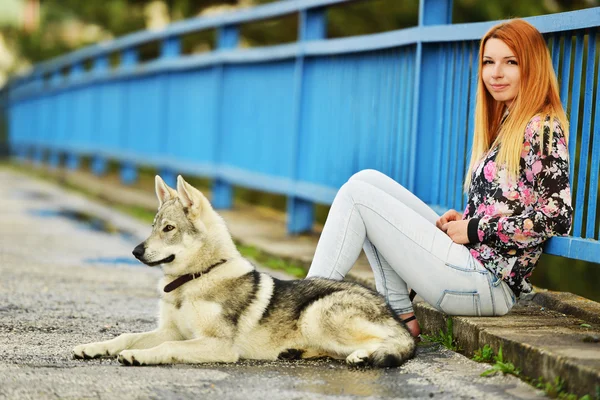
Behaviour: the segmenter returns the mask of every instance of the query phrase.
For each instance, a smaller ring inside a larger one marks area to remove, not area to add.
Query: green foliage
[[[563,400],[592,400],[592,397],[590,395],[586,395],[579,397],[573,393],[568,393],[567,390],[565,381],[561,377],[557,377],[552,381],[547,381],[541,377],[537,379],[532,381],[531,384],[537,388],[544,391],[547,396],[551,398],[557,398]],[[600,399],[600,393],[597,392],[595,399]]]
[[[438,343],[442,345],[450,350],[454,351],[458,351],[459,347],[456,342],[453,336],[453,320],[449,317],[447,320],[447,328],[445,333],[441,328],[437,335],[428,335],[422,334],[421,336],[425,341],[433,343]]]
[[[492,368],[483,372],[480,376],[487,376],[494,375],[499,372],[506,374],[510,374],[516,376],[520,376],[520,369],[516,368],[514,364],[504,361],[503,356],[502,347],[500,347],[497,355],[492,357],[495,362],[492,366]]]
[[[17,28],[4,28],[3,32],[15,43],[22,57],[34,63],[51,58],[90,44],[84,40],[75,41],[65,38],[59,28],[62,24],[74,22],[96,26],[111,37],[117,37],[146,28],[145,6],[156,0],[105,0],[101,1],[61,0],[42,0],[39,31],[26,33]],[[327,35],[332,38],[388,31],[417,25],[419,1],[372,0],[327,7]],[[586,8],[598,5],[600,0],[513,1],[455,0],[453,4],[453,23],[487,21],[513,17],[525,17]],[[298,19],[295,15],[241,25],[241,35],[248,44],[259,46],[296,40],[298,29]],[[194,17],[207,7],[218,5],[239,5],[239,0],[162,0],[166,6],[169,19],[173,21]],[[270,3],[277,0],[253,0],[256,5]]]
[[[282,258],[270,255],[253,246],[245,245],[236,242],[238,250],[243,256],[269,268],[275,270],[279,270],[284,272],[297,278],[304,278],[306,275],[306,269],[300,265]]]
[[[490,345],[486,344],[483,348],[483,349],[476,350],[474,353],[473,360],[479,362],[488,362],[488,363],[492,362],[494,354],[492,349]]]

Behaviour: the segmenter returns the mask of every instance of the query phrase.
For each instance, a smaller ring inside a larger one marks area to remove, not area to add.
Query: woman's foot
[[[419,324],[416,318],[412,318],[410,317],[414,317],[414,312],[410,312],[412,313],[400,314],[399,318],[404,321],[407,321],[405,323],[409,331],[414,338],[418,338],[421,332]]]

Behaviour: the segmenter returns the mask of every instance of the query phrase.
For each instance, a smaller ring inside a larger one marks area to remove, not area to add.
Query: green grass
[[[421,337],[426,341],[432,343],[438,343],[442,345],[450,350],[455,351],[459,351],[460,349],[455,340],[453,336],[453,322],[452,318],[448,317],[446,330],[445,332],[440,328],[438,335],[428,335],[422,334]]]
[[[553,381],[547,381],[541,377],[537,379],[532,379],[526,376],[522,375],[520,369],[516,368],[512,363],[505,361],[503,356],[502,347],[500,347],[497,355],[495,355],[490,345],[486,344],[484,347],[474,352],[473,360],[479,362],[492,363],[492,367],[481,374],[481,376],[491,376],[500,373],[513,375],[541,390],[550,398],[557,398],[563,400],[600,400],[600,386],[596,386],[596,393],[594,397],[587,395],[580,397],[575,394],[567,392],[566,381],[560,377],[556,377]]]
[[[486,344],[483,348],[483,349],[476,350],[472,359],[475,361],[480,362],[484,362],[491,363],[493,360],[494,354],[492,349],[490,345]]]
[[[500,346],[498,354],[493,356],[494,363],[492,366],[492,368],[485,371],[480,375],[484,377],[497,374],[499,372],[503,374],[510,374],[518,377],[520,374],[520,369],[515,367],[512,363],[504,361],[502,349],[502,346]]]
[[[243,256],[273,270],[279,270],[284,272],[297,278],[305,278],[307,270],[301,265],[293,261],[271,255],[253,246],[245,245],[238,243],[236,243],[238,249]]]
[[[552,381],[546,381],[541,377],[530,382],[530,383],[539,389],[544,391],[547,396],[551,398],[555,398],[563,400],[600,400],[600,386],[596,386],[596,395],[593,397],[589,395],[585,395],[581,397],[573,393],[567,392],[566,383],[561,377],[557,377]]]

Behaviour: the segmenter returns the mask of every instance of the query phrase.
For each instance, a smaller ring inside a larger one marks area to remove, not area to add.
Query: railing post
[[[60,166],[61,156],[61,152],[58,147],[53,147],[50,151],[49,160],[49,164],[51,168],[55,169]],[[56,88],[62,84],[63,78],[60,69],[51,74],[50,83],[51,88]],[[57,115],[52,116],[56,120],[60,117]],[[55,122],[55,131],[57,126]],[[58,132],[55,133],[58,135]],[[56,99],[53,101],[57,101]]]
[[[166,60],[179,57],[181,53],[181,41],[179,37],[169,37],[162,41],[160,59]],[[167,116],[169,112],[177,112],[177,110],[169,110],[168,107],[169,102],[167,97],[169,93],[168,87],[169,83],[168,78],[168,73],[163,75],[165,80],[161,89],[164,93],[163,108],[165,115],[162,132],[162,137],[163,141],[162,145],[164,149],[168,149],[167,142],[167,138],[168,130],[166,125],[168,120]],[[176,187],[176,172],[171,168],[163,166],[159,169],[159,173],[166,184],[172,187]]]
[[[72,150],[69,150],[67,153],[66,165],[69,170],[75,170],[79,168],[80,164],[80,156]],[[68,77],[68,81],[74,81],[80,77],[84,72],[82,63],[75,63],[72,67]],[[70,101],[75,101],[72,97]]]
[[[122,182],[127,185],[135,183],[137,180],[138,175],[136,167],[132,160],[123,161],[120,170],[120,177]],[[138,61],[138,51],[134,48],[128,48],[123,51],[121,55],[122,58],[121,63],[121,68],[125,69],[129,69],[133,68],[137,65]],[[124,127],[124,135],[131,133],[126,131],[126,127]],[[123,137],[123,142],[125,139]]]
[[[287,230],[289,234],[297,234],[311,231],[314,220],[314,203],[296,195],[288,195],[287,204]],[[292,158],[294,175],[292,180],[297,180],[300,166],[298,164],[300,144],[300,137],[302,129],[301,122],[302,93],[304,69],[304,56],[301,51],[296,60],[294,90],[294,98],[293,126],[295,138],[295,147],[293,150]],[[327,24],[325,8],[316,8],[301,11],[298,35],[298,41],[300,45],[304,42],[312,40],[318,40],[326,38],[326,30]]]
[[[215,208],[220,209],[231,209],[233,201],[233,188],[231,184],[227,182],[217,173],[212,188],[212,203]],[[224,133],[222,121],[225,117],[225,113],[230,110],[223,110],[223,95],[224,87],[223,83],[224,75],[224,67],[222,64],[218,67],[218,96],[220,96],[218,103],[217,122],[217,127],[218,133],[216,143],[217,143],[216,154],[216,164],[219,165],[221,160],[221,148],[220,144]],[[239,40],[239,30],[237,26],[230,25],[226,25],[219,28],[218,33],[218,38],[217,49],[222,50],[231,49],[237,47]]]
[[[435,165],[431,149],[434,142],[440,138],[435,138],[437,120],[434,116],[438,113],[436,100],[439,95],[439,83],[445,66],[439,65],[437,49],[433,46],[424,46],[420,40],[416,46],[414,88],[411,145],[411,157],[408,189],[422,200],[430,203],[432,193],[431,188],[432,171],[430,165]],[[450,24],[452,20],[452,0],[420,0],[419,13],[419,27],[431,25],[439,25]]]
[[[41,166],[44,162],[44,150],[45,144],[43,140],[44,127],[41,126],[41,110],[42,104],[39,97],[35,99],[35,109],[32,120],[33,127],[32,138],[34,141],[34,150],[33,159],[35,164]],[[29,84],[30,89],[38,91],[38,95],[43,90],[43,77],[38,73],[34,73]]]
[[[93,173],[98,176],[101,176],[105,174],[107,169],[107,161],[105,157],[99,154],[95,154],[92,159],[91,164],[91,168]],[[94,60],[93,69],[92,73],[96,76],[102,76],[108,71],[109,67],[109,61],[107,55],[102,55],[104,56],[100,56]],[[101,114],[101,110],[96,110],[92,118],[100,118]],[[102,132],[99,132],[96,130],[97,135],[102,135]]]

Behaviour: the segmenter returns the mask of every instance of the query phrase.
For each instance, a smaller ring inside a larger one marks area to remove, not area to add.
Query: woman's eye
[[[168,232],[173,230],[174,228],[175,230],[174,226],[170,225],[166,225],[163,230],[164,232]]]
[[[489,64],[493,64],[493,61],[489,60],[484,60],[483,63],[485,65]]]
[[[515,60],[510,60],[509,59],[508,64],[514,65],[518,65],[517,61]]]

